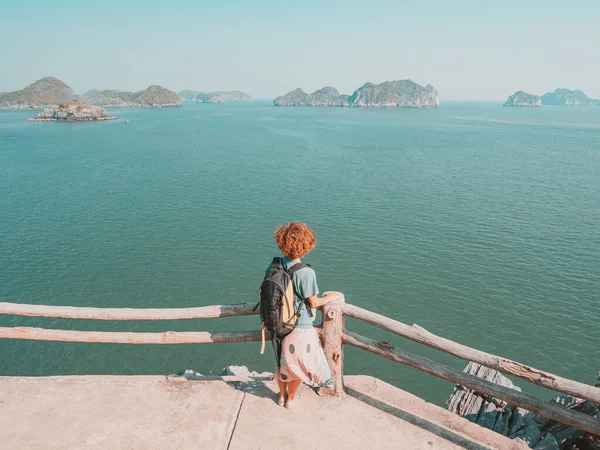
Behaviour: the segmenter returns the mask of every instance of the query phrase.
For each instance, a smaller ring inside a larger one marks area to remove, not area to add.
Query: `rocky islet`
[[[99,121],[116,119],[116,116],[108,116],[105,108],[97,106],[91,105],[76,101],[65,102],[53,107],[49,107],[40,112],[38,116],[39,117],[27,119],[34,121]]]

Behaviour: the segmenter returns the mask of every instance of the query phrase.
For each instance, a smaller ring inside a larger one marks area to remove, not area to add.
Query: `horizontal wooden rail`
[[[531,395],[514,390],[488,381],[419,356],[399,349],[386,342],[379,342],[346,330],[343,339],[344,343],[360,348],[395,361],[418,369],[435,376],[461,385],[480,393],[501,399],[512,405],[516,405],[548,418],[600,436],[600,420],[579,412],[571,410],[555,403],[540,400]]]
[[[247,303],[184,308],[107,308],[39,305],[0,302],[0,314],[37,317],[47,317],[77,319],[106,320],[164,320],[187,319],[201,319],[258,314],[258,309],[254,311],[255,303]]]
[[[175,332],[171,331],[163,332],[108,332],[49,329],[26,327],[0,327],[0,338],[32,340],[75,342],[102,343],[139,344],[191,344],[214,343],[247,342],[261,341],[261,331],[215,332]],[[266,339],[270,339],[270,335],[267,333]]]
[[[469,347],[433,334],[416,325],[409,326],[403,323],[353,305],[345,304],[343,310],[347,316],[363,321],[398,335],[469,361],[473,361],[482,365],[550,389],[595,402],[600,404],[600,388],[595,387],[571,380],[504,358],[478,350]]]

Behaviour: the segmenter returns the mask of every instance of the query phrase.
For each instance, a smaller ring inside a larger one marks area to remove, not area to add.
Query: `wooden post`
[[[345,302],[344,295],[340,293],[331,293],[331,295],[336,297],[331,301],[322,307],[323,318],[322,331],[322,341],[324,352],[334,380],[334,389],[321,388],[321,392],[333,395],[340,396],[344,394],[343,377],[343,340],[344,326],[343,307]]]

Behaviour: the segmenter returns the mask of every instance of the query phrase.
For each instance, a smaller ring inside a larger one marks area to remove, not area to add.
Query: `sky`
[[[410,79],[422,85],[432,84],[439,92],[441,100],[504,100],[518,89],[537,95],[559,88],[581,89],[592,98],[600,98],[600,0],[441,1],[427,0],[263,1],[259,0],[181,1],[78,1],[0,0],[0,92],[18,90],[44,76],[56,76],[81,94],[90,89],[141,90],[154,83],[178,92],[184,89],[204,91],[241,89],[256,98],[273,98],[299,87],[310,93],[324,86],[333,86],[348,95],[367,81],[378,83],[388,80]]]

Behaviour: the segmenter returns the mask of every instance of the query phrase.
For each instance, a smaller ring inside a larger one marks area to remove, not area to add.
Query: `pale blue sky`
[[[442,99],[481,100],[503,100],[518,89],[539,94],[560,87],[583,90],[591,97],[600,98],[600,0],[492,1],[409,1],[225,1],[76,1],[0,0],[0,91],[17,90],[44,76],[52,75],[66,82],[78,93],[94,88],[105,89],[139,90],[155,83],[174,90],[244,90],[256,98],[271,98],[299,87],[310,92],[329,84],[348,94],[364,83],[409,78],[421,84],[431,84],[439,90]]]

